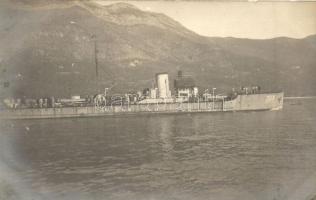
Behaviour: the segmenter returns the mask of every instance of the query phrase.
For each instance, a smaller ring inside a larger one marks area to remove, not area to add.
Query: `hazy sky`
[[[171,17],[179,22],[186,27],[201,35],[210,36],[250,38],[269,38],[283,36],[301,38],[312,34],[316,34],[316,2],[229,2],[191,2],[175,1],[171,2],[161,1],[123,1],[134,5],[142,10],[163,13]],[[98,0],[98,2],[104,4],[109,4],[115,2]]]

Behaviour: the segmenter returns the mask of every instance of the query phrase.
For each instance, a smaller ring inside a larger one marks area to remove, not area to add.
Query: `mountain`
[[[189,30],[174,20],[162,14],[143,11],[131,5],[124,3],[118,3],[107,6],[102,6],[89,1],[70,1],[66,3],[56,0],[52,2],[26,0],[21,2],[15,2],[3,1],[0,6],[0,47],[0,66],[1,96],[25,96],[29,97],[50,96],[69,96],[75,94],[92,94],[103,91],[104,87],[112,87],[111,93],[126,92],[152,86],[155,73],[165,71],[169,73],[171,79],[175,77],[176,73],[179,69],[193,76],[202,88],[216,87],[218,92],[226,91],[233,87],[252,85],[259,85],[268,90],[284,89],[287,96],[300,95],[316,95],[315,85],[316,60],[314,56],[316,52],[316,35],[301,39],[279,38],[264,40],[256,40],[232,38],[212,38],[201,36]]]

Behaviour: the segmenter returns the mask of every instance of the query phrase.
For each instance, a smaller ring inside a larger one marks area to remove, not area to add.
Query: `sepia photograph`
[[[83,0],[0,0],[0,200],[316,200],[316,1],[188,1],[135,0],[131,1]]]

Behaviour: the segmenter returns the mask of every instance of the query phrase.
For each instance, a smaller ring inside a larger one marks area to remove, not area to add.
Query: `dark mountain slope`
[[[288,95],[311,95],[316,93],[314,88],[315,62],[315,36],[299,40],[287,38],[279,38],[268,40],[252,40],[229,38],[206,38],[193,33],[175,21],[162,14],[144,12],[128,4],[117,4],[109,6],[101,6],[87,2],[80,3],[76,2],[72,4],[54,4],[53,9],[48,6],[30,9],[23,6],[19,7],[14,4],[0,7],[0,45],[5,48],[0,48],[1,83],[10,81],[10,86],[2,89],[2,95],[29,96],[68,96],[72,94],[89,94],[104,90],[102,88],[114,85],[112,92],[122,92],[151,86],[154,73],[164,71],[168,71],[173,78],[179,68],[194,75],[199,85],[203,87],[216,87],[222,90],[240,86],[256,84],[268,89],[284,89]],[[99,77],[98,85],[96,80],[95,53],[94,44],[96,44]]]

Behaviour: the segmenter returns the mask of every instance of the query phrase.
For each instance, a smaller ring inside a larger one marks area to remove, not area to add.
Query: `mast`
[[[97,55],[98,53],[96,39],[96,34],[95,36],[93,33],[92,38],[94,42],[94,53],[95,69],[95,76],[96,84],[95,82],[96,86],[96,91],[98,94],[99,90],[99,76],[98,61],[98,55]]]

